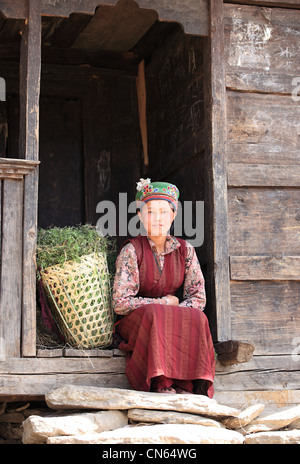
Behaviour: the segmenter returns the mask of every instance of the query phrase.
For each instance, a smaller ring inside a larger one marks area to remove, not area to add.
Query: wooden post
[[[212,314],[210,320],[215,319],[212,329],[214,338],[220,341],[231,340],[230,291],[228,236],[227,176],[226,171],[226,97],[224,51],[223,0],[209,0],[209,12],[210,34],[205,55],[205,99],[207,143],[206,148],[206,174],[205,223],[206,240],[208,249],[208,270],[207,279],[208,295],[213,302],[211,309]]]
[[[138,69],[138,75],[136,79],[137,90],[138,104],[139,116],[139,120],[141,135],[143,149],[144,161],[144,165],[148,166],[149,162],[148,153],[147,123],[146,108],[146,92],[145,69],[145,63],[143,59],[139,64]]]
[[[20,124],[19,147],[19,157],[29,160],[37,161],[39,156],[39,106],[40,84],[41,52],[41,23],[40,0],[28,0],[28,14],[22,36],[20,63]],[[37,231],[38,172],[38,168],[26,176],[24,180],[24,214],[23,237],[24,244],[23,249],[23,292],[22,315],[22,356],[36,356],[36,277],[35,258]]]
[[[24,178],[37,168],[38,162],[34,161],[22,160],[7,158],[0,158],[0,207],[2,227],[0,227],[1,232],[0,275],[0,360],[20,357],[21,335],[22,302],[23,284],[22,268],[23,260],[23,235],[22,231],[23,223]]]
[[[0,297],[1,304],[0,313],[0,359],[3,360],[20,356],[21,313],[22,287],[22,216],[23,194],[23,181],[18,179],[3,179],[3,186],[2,213],[3,214],[1,260]]]

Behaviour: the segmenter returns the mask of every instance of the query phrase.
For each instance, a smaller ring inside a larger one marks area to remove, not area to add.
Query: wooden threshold
[[[2,397],[13,395],[33,397],[45,395],[48,391],[59,386],[68,384],[124,388],[130,388],[125,372],[125,357],[117,350],[111,350],[110,356],[70,356],[56,357],[15,358],[0,361],[0,402]],[[217,360],[216,367],[216,373],[214,385],[216,398],[225,392],[232,392],[233,398],[238,392],[269,391],[299,391],[300,379],[300,372],[299,365],[292,355],[272,355],[268,356],[253,356],[251,361],[230,366],[222,366]]]

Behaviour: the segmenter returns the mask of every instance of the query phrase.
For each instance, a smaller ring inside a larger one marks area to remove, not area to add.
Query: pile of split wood
[[[46,404],[56,412],[44,417],[32,415],[23,422],[23,443],[76,444],[166,444],[213,444],[300,443],[300,404],[270,415],[263,415],[264,404],[255,404],[242,411],[221,404],[205,396],[182,394],[164,394],[134,391],[125,389],[75,386],[66,386],[57,388],[46,395]]]

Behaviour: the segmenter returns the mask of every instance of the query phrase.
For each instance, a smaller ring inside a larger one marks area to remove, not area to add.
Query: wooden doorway
[[[42,96],[40,100],[40,162],[38,218],[39,227],[46,228],[52,225],[60,227],[68,225],[72,226],[84,223],[85,219],[84,198],[83,149],[80,100],[60,97],[48,97]]]

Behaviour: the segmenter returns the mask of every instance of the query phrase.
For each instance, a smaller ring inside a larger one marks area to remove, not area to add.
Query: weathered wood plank
[[[299,363],[299,338],[300,316],[299,312],[300,290],[300,282],[292,281],[231,281],[232,335],[234,339],[248,341],[255,346],[255,355],[277,355],[281,354],[294,355],[295,364]]]
[[[203,81],[203,54],[204,42],[203,38],[188,36],[184,34],[180,28],[176,28],[170,37],[154,50],[151,61],[146,66],[147,100],[147,116],[149,164],[151,168],[151,176],[163,179],[172,179],[175,183],[175,177],[181,182],[181,198],[194,199],[204,199],[204,185],[201,164],[204,160],[204,124]],[[193,176],[189,186],[182,182],[184,168]]]
[[[227,340],[229,341],[219,342],[214,345],[214,348],[216,352],[218,357],[217,356],[218,362],[222,365],[227,366],[239,363],[243,363],[248,362],[252,357],[255,347],[247,342],[243,342],[236,340]]]
[[[38,160],[38,147],[39,143],[38,134],[39,110],[40,80],[41,56],[41,31],[40,0],[30,0],[28,3],[28,19],[24,24],[22,32],[22,36],[20,54],[20,123],[19,146],[19,157],[35,161]]]
[[[205,222],[208,254],[207,273],[207,284],[211,300],[215,302],[210,319],[216,318],[215,324],[217,333],[215,335],[218,341],[231,340],[230,295],[228,245],[228,226],[226,156],[226,115],[224,45],[223,0],[210,0],[210,29],[211,33],[210,44],[207,48],[204,67],[206,73],[204,85],[206,124],[206,170],[207,174],[205,199],[206,203],[205,214]]]
[[[149,162],[148,149],[148,140],[147,119],[146,110],[147,106],[146,105],[147,99],[146,90],[145,67],[145,63],[143,59],[139,64],[138,69],[138,75],[136,79],[137,92],[139,115],[139,120],[141,135],[143,149],[144,165],[148,166]]]
[[[57,374],[49,375],[45,374],[27,375],[17,375],[2,374],[0,381],[0,399],[2,395],[6,397],[10,395],[23,395],[27,397],[44,395],[58,386],[71,385],[101,387],[130,388],[125,374],[118,374],[114,375],[108,374],[93,374],[90,372],[87,374],[78,374],[74,373],[66,374]]]
[[[0,395],[13,395],[40,396],[57,387],[66,384],[130,388],[125,375],[125,360],[120,358],[114,359],[106,359],[66,358],[56,359],[20,358],[0,362]],[[239,391],[256,391],[262,396],[264,391],[269,390],[271,395],[274,390],[282,390],[290,387],[296,390],[299,383],[299,365],[291,355],[283,356],[255,356],[247,363],[224,367],[217,361],[216,367],[215,394],[216,399],[225,390],[237,395]],[[294,400],[288,392],[283,391],[281,397],[288,404]],[[230,403],[233,398],[230,393],[227,398]],[[228,404],[221,401],[220,404]]]
[[[105,68],[106,70],[122,70],[128,73],[128,74],[137,75],[138,59],[137,55],[132,52],[121,52],[102,50],[80,49],[68,48],[62,48],[58,46],[43,46],[41,51],[42,61],[43,61],[43,71],[47,69],[44,66],[53,64],[56,65],[71,66],[90,65],[90,67],[99,68]],[[0,56],[1,62],[7,60],[11,63],[10,61],[19,62],[20,56],[20,47],[16,46],[0,47]],[[64,39],[62,41],[65,47],[66,47]]]
[[[3,180],[3,210],[2,239],[1,262],[0,299],[1,304],[0,313],[0,359],[5,359],[11,357],[20,357],[21,317],[22,287],[22,227],[23,181],[8,179]]]
[[[283,7],[295,9],[293,8],[300,8],[300,4],[299,0],[224,0],[224,3],[240,4],[245,5],[245,4],[262,6],[273,7]]]
[[[244,372],[231,373],[228,375],[218,375],[215,379],[215,391],[230,390],[245,390],[243,391],[252,390],[280,390],[282,389],[295,390],[299,387],[300,377],[300,372],[299,370],[292,373],[285,369],[281,371],[275,369],[270,371],[262,369],[257,371],[251,370]]]
[[[101,358],[88,357],[80,358],[74,358],[60,357],[58,358],[29,358],[13,359],[4,361],[0,361],[0,374],[27,374],[31,375],[48,373],[49,375],[62,374],[70,374],[74,373],[81,374],[86,374],[90,373],[95,374],[100,374],[100,373],[113,375],[118,374],[125,373],[125,357]]]
[[[176,21],[182,24],[186,33],[201,35],[208,35],[208,4],[207,0],[190,0],[185,4],[179,1],[170,3],[168,0],[137,0],[134,6],[157,11],[159,15],[160,20]],[[56,0],[54,5],[51,0],[41,0],[41,14],[47,16],[54,16],[67,17],[72,13],[94,14],[97,7],[108,3],[107,0],[68,0],[68,3],[64,0]],[[9,0],[0,0],[0,10],[5,17],[10,18],[21,18],[25,19],[27,15],[26,0],[19,0],[12,2]],[[118,0],[108,0],[111,6],[116,5]],[[122,8],[127,3],[121,1],[118,6]]]
[[[0,179],[10,178],[21,179],[26,175],[30,173],[40,163],[37,161],[25,160],[6,158],[0,158]]]
[[[295,360],[291,354],[281,355],[266,355],[262,356],[253,354],[255,355],[246,363],[241,363],[230,366],[225,366],[221,364],[217,359],[216,364],[216,376],[222,375],[221,376],[233,373],[245,373],[249,371],[264,371],[266,373],[272,370],[274,371],[281,372],[283,371],[290,372],[291,376],[295,370],[297,373],[300,369],[299,364]]]
[[[2,192],[3,182],[0,178],[0,280],[1,278],[1,269],[2,245],[2,212],[3,208],[2,199]],[[1,347],[0,350],[1,352]]]
[[[64,348],[63,351],[63,356],[68,357],[88,357],[86,358],[93,357],[97,357],[110,358],[114,356],[113,350],[107,349],[108,350],[103,349],[99,349],[83,350],[72,348]]]
[[[295,187],[300,186],[300,164],[298,165],[250,164],[246,163],[228,163],[227,167],[228,183],[228,187],[254,186],[269,187],[275,186],[282,187]]]
[[[231,256],[230,258],[231,280],[293,280],[300,281],[300,256]]]
[[[300,195],[300,190],[293,188],[286,189],[256,188],[236,188],[228,190],[229,232],[230,256],[257,256],[261,255],[270,256],[300,256],[300,217],[299,213]]]
[[[215,392],[214,399],[222,404],[234,407],[238,409],[243,410],[255,404],[264,404],[265,406],[264,412],[277,412],[279,408],[285,408],[300,404],[300,390],[288,390],[270,390],[262,391],[264,390],[242,391],[238,391],[222,390]]]
[[[41,52],[41,13],[39,0],[30,0],[28,4],[28,18],[22,33],[20,67],[20,123],[19,146],[19,157],[38,162],[39,148],[39,106],[40,84]],[[37,233],[37,210],[38,188],[38,169],[25,176],[24,195],[23,250],[23,294],[22,317],[22,355],[27,356],[35,356],[36,352],[36,279],[35,256]]]
[[[252,164],[295,165],[300,165],[300,108],[299,101],[295,101],[291,96],[287,96],[270,94],[244,93],[231,91],[227,90],[226,94],[227,102],[227,131],[228,141],[227,154],[229,163],[249,163],[250,159]]]
[[[295,78],[299,73],[300,51],[298,45],[300,30],[300,11],[244,5],[240,8],[235,5],[224,5],[226,72],[226,84],[228,88],[246,91],[255,91],[283,93],[291,94],[295,89]]]
[[[147,9],[139,8],[136,2],[126,0],[117,3],[116,6],[112,5],[101,5],[98,7],[88,23],[79,33],[72,46],[79,49],[100,49],[118,51],[129,51],[135,46],[158,19],[158,15],[156,11]],[[114,33],[110,33],[113,29]]]

